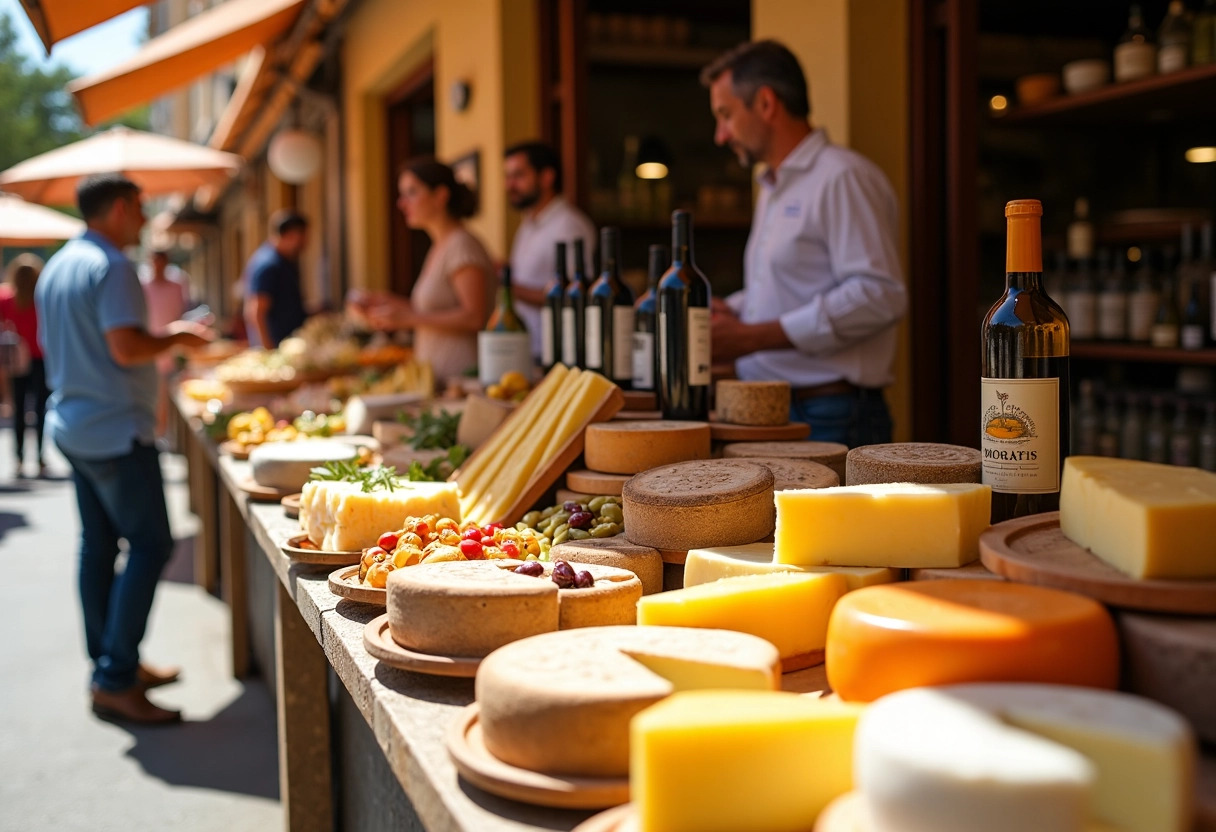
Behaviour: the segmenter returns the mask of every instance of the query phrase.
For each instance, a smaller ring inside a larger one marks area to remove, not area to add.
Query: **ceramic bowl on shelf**
[[[1062,67],[1063,86],[1066,92],[1073,95],[1090,91],[1106,85],[1110,81],[1111,69],[1109,62],[1102,59],[1084,59],[1070,62]]]
[[[1058,95],[1060,90],[1060,81],[1059,76],[1053,73],[1038,73],[1018,78],[1015,85],[1018,103],[1023,106],[1028,106],[1040,103]]]

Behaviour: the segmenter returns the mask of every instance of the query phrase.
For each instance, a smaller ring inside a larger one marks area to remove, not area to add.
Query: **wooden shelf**
[[[1149,345],[1085,341],[1075,341],[1070,345],[1071,357],[1078,359],[1185,365],[1205,365],[1216,366],[1216,348],[1193,350],[1155,348]]]
[[[1028,126],[1112,125],[1165,123],[1183,119],[1216,118],[1216,63],[1126,83],[1112,83],[1092,91],[1075,95],[1064,94],[1035,105],[1013,108],[1001,116],[992,116],[990,120],[993,125]]]
[[[723,49],[685,46],[663,46],[644,44],[607,44],[590,44],[587,49],[587,59],[590,64],[687,70],[699,70],[722,54]]]

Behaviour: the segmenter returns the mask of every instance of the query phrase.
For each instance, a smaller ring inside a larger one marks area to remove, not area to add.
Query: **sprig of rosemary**
[[[455,445],[448,450],[447,456],[436,458],[425,466],[418,461],[412,462],[407,473],[407,479],[412,482],[434,482],[445,481],[455,469],[459,468],[470,454],[470,449],[463,445]]]
[[[443,408],[437,412],[428,409],[415,415],[403,411],[397,415],[398,421],[412,430],[413,435],[404,441],[414,450],[433,449],[445,450],[457,444],[457,431],[460,421],[461,413],[451,414]]]
[[[358,483],[365,494],[378,490],[393,492],[399,483],[399,478],[395,467],[387,466],[362,467],[353,461],[335,461],[310,469],[310,481],[337,481]]]

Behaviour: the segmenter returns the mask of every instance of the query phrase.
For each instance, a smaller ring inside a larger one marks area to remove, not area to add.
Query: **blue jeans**
[[[158,453],[154,446],[135,443],[128,455],[100,460],[84,459],[65,454],[71,464],[82,528],[80,552],[79,584],[88,653],[94,667],[92,681],[98,687],[112,691],[122,691],[135,684],[140,649],[158,580],[172,553],[174,543],[169,525]],[[117,575],[115,569],[120,537],[128,541],[128,556],[124,570]]]
[[[892,420],[881,390],[873,389],[860,389],[854,393],[837,394],[791,401],[790,420],[811,424],[811,440],[843,443],[851,448],[866,445],[888,443],[892,441]]]

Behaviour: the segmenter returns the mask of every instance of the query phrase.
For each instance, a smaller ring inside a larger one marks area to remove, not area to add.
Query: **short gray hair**
[[[700,76],[702,85],[708,87],[726,72],[732,72],[732,87],[735,93],[750,106],[760,87],[769,86],[791,116],[804,119],[810,116],[810,105],[807,81],[797,57],[783,44],[771,39],[743,43],[722,55],[703,69]]]

